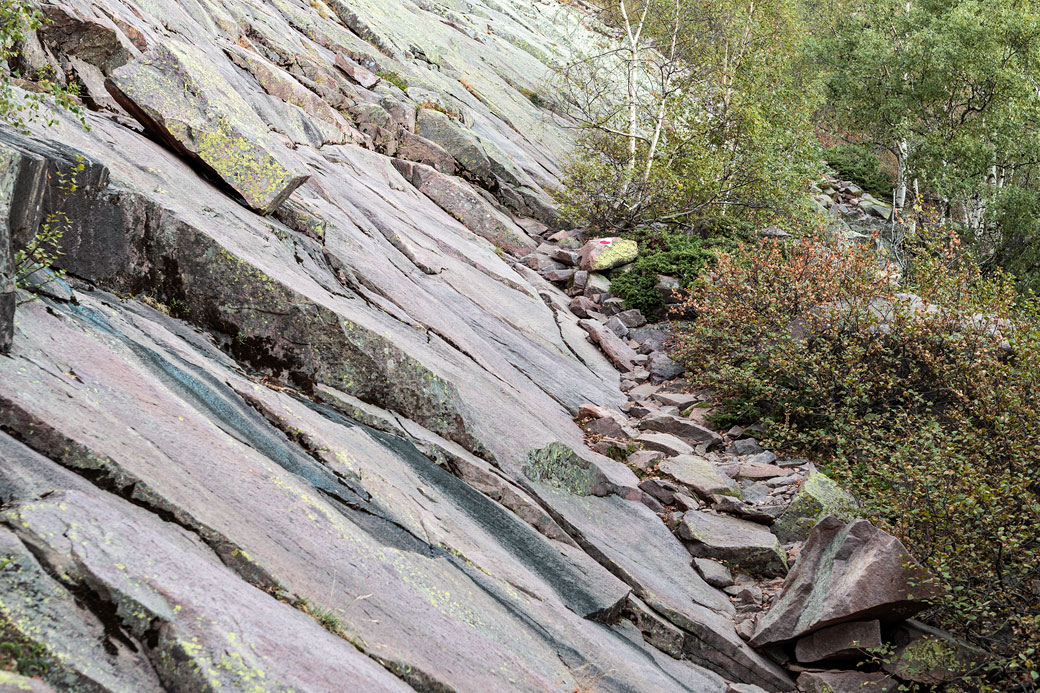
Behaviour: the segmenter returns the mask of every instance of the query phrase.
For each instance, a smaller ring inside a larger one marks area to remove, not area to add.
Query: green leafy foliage
[[[889,175],[882,171],[877,153],[870,146],[853,144],[832,146],[824,151],[823,158],[837,173],[841,179],[855,183],[881,200],[892,200],[893,184]]]
[[[1040,303],[1017,298],[1011,279],[1001,274],[986,278],[955,236],[921,231],[907,243],[912,260],[901,285],[880,268],[874,250],[805,238],[786,243],[770,241],[721,254],[710,279],[697,282],[688,305],[699,317],[677,335],[678,354],[697,383],[716,392],[730,416],[743,413],[762,421],[772,444],[816,459],[826,472],[865,501],[873,519],[897,535],[949,588],[949,598],[930,616],[940,624],[998,655],[988,669],[957,685],[966,690],[1008,690],[1013,681],[1028,685],[1037,665],[1033,655],[1023,656],[1040,635],[1040,464],[1040,397]]]
[[[638,16],[649,2],[646,32],[655,50],[640,51],[627,65],[617,65],[617,50],[608,49],[599,57],[584,58],[558,72],[558,87],[582,133],[575,155],[565,166],[564,185],[559,196],[563,215],[576,225],[624,233],[653,223],[683,227],[702,216],[743,216],[747,218],[802,213],[809,185],[820,173],[818,147],[810,122],[815,96],[808,75],[797,67],[804,34],[800,4],[794,0],[760,3],[743,0],[688,0],[678,3],[650,0],[630,3],[629,16]],[[605,8],[608,21],[618,22],[616,2]],[[603,84],[613,76],[618,84]]]
[[[45,647],[37,643],[32,642],[27,639],[5,619],[0,616],[0,670],[11,671],[27,677],[43,677],[51,672],[54,660]]]
[[[11,74],[6,68],[7,64],[19,55],[20,45],[30,33],[41,27],[45,20],[41,12],[28,0],[4,0],[0,5],[0,122],[24,131],[28,125],[39,117],[47,99],[51,98],[58,106],[76,114],[85,125],[85,112],[75,99],[77,91],[76,85],[64,86],[47,74],[25,75]],[[13,82],[20,80],[33,90],[21,94],[16,93]],[[54,118],[50,118],[47,124],[55,124]]]
[[[720,220],[705,220],[699,225],[700,233],[655,232],[649,229],[640,229],[627,236],[639,242],[640,255],[632,267],[612,277],[611,290],[613,294],[624,299],[628,308],[637,308],[651,319],[665,317],[665,304],[663,296],[657,289],[658,277],[664,275],[675,277],[685,286],[691,284],[705,269],[712,267],[717,251],[733,249],[738,241],[750,237],[750,226],[744,221],[724,218]]]

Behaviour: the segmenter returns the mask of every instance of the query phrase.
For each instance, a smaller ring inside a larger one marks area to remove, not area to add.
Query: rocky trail
[[[26,75],[45,69],[83,87],[89,131],[64,112],[24,133],[0,130],[0,375],[0,633],[32,662],[31,678],[0,672],[0,690],[121,691],[787,691],[895,690],[899,679],[930,682],[943,668],[915,666],[915,649],[964,648],[911,619],[936,595],[929,579],[895,539],[856,518],[856,502],[806,460],[782,460],[756,443],[754,429],[714,431],[706,423],[708,396],[682,391],[681,370],[664,352],[670,326],[651,324],[610,294],[608,272],[634,259],[637,247],[560,228],[551,195],[573,135],[546,107],[549,66],[592,42],[614,39],[576,4],[544,0],[274,0],[54,0],[40,5],[49,22],[25,46]],[[16,279],[15,256],[55,223],[62,227],[57,267]],[[882,642],[896,647],[886,667],[854,665]],[[660,288],[673,300],[676,284],[663,277]]]

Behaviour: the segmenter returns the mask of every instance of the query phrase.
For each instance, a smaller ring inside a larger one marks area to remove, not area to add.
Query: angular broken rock
[[[627,459],[628,464],[644,471],[648,469],[654,463],[664,458],[664,453],[652,450],[639,450],[629,455]]]
[[[776,603],[760,618],[751,645],[760,647],[787,642],[826,627],[850,621],[876,619],[886,622],[903,620],[927,608],[929,600],[940,597],[942,590],[930,575],[907,551],[898,539],[876,528],[865,519],[848,523],[829,515],[814,527]]]
[[[696,455],[680,455],[666,460],[659,464],[659,469],[661,473],[671,478],[695,492],[700,498],[709,499],[713,494],[740,495],[739,489],[733,481],[716,470],[708,460]]]
[[[639,309],[632,309],[621,312],[617,316],[626,327],[631,328],[638,328],[647,324],[647,321]]]
[[[744,479],[772,479],[778,477],[786,477],[793,473],[792,471],[775,465],[748,462],[741,465],[739,472],[739,476]]]
[[[797,681],[799,690],[805,693],[883,693],[899,690],[899,684],[888,675],[878,672],[840,671],[811,671],[800,674]]]
[[[854,519],[858,511],[856,500],[822,472],[813,472],[803,483],[787,510],[778,518],[773,530],[782,542],[805,541],[814,525],[828,515],[833,515],[847,521]]]
[[[773,524],[775,518],[768,513],[732,496],[716,494],[710,497],[711,507],[717,511],[746,519],[758,523],[768,525]]]
[[[694,566],[707,583],[718,588],[724,588],[734,584],[733,576],[725,565],[714,560],[702,558],[694,558],[693,561]]]
[[[693,444],[708,443],[710,447],[721,443],[722,439],[717,433],[686,419],[664,414],[647,416],[639,422],[639,427],[644,430],[670,434],[677,436]]]
[[[337,53],[335,59],[335,66],[355,82],[365,89],[372,89],[379,83],[380,78],[342,53]]]
[[[764,452],[764,448],[759,445],[758,441],[752,438],[743,438],[732,443],[729,447],[729,451],[733,454],[739,456],[755,455]]]
[[[579,265],[581,269],[592,272],[603,272],[634,261],[638,255],[638,246],[635,241],[615,237],[613,238],[596,238],[589,241],[582,247],[579,256]]]
[[[679,531],[680,536],[688,542],[687,547],[695,557],[716,559],[754,575],[763,576],[783,576],[787,570],[786,557],[774,535],[762,525],[736,518],[704,512],[689,512],[684,515]]]
[[[693,449],[687,444],[675,436],[663,433],[642,433],[636,438],[636,442],[641,443],[645,449],[654,450],[664,453],[666,456],[689,455],[693,453]]]
[[[580,326],[588,333],[592,342],[598,345],[610,361],[622,372],[629,372],[635,369],[634,359],[638,355],[624,341],[600,323],[588,319],[579,321]]]
[[[796,645],[795,656],[798,662],[807,664],[824,661],[863,657],[868,649],[881,647],[882,643],[880,622],[876,620],[844,623],[817,631],[799,640]]]
[[[654,399],[666,406],[674,406],[683,411],[701,401],[697,395],[688,393],[666,392],[658,392],[654,395]]]
[[[649,362],[649,368],[651,376],[651,381],[655,383],[661,383],[680,377],[685,371],[685,367],[676,362],[663,352],[657,352],[650,353]]]
[[[524,475],[530,479],[578,496],[587,496],[591,495],[604,496],[611,492],[609,480],[599,467],[579,455],[569,447],[561,443],[554,442],[543,448],[529,452],[527,463],[523,469]]]
[[[175,151],[212,172],[238,193],[249,207],[264,215],[270,214],[310,177],[292,171],[281,161],[274,144],[270,142],[269,128],[215,66],[221,64],[194,47],[171,39],[114,72],[107,85],[114,98],[148,130],[156,135]]]

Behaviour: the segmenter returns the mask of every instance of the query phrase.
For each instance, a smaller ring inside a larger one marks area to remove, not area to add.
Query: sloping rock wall
[[[551,196],[571,135],[528,96],[543,90],[550,63],[606,35],[578,6],[552,1],[216,0],[50,0],[34,61],[85,86],[89,131],[65,114],[29,135],[0,132],[0,347],[11,346],[0,367],[0,627],[41,654],[44,680],[56,690],[343,690],[488,690],[727,691],[729,680],[789,691],[794,682],[736,636],[729,597],[699,578],[683,545],[644,504],[630,468],[588,449],[573,418],[581,405],[621,406],[620,377],[567,309],[569,298],[520,263],[556,222]],[[62,223],[59,263],[72,290],[14,289],[9,259],[50,219]],[[578,495],[526,476],[529,453],[552,445],[571,448],[595,485],[595,495]]]

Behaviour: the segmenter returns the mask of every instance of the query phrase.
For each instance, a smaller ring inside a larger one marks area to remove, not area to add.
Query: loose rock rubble
[[[630,400],[617,410],[594,406],[581,407],[578,417],[592,451],[624,461],[639,477],[643,501],[686,546],[695,569],[708,585],[722,590],[735,609],[730,616],[738,636],[790,671],[799,691],[837,693],[866,690],[895,691],[902,681],[934,682],[984,655],[944,634],[905,620],[927,608],[942,592],[898,540],[859,518],[858,502],[806,459],[783,459],[765,448],[755,436],[764,432],[757,426],[715,432],[706,422],[711,403],[708,393],[683,392],[682,369],[666,353],[670,324],[648,325],[638,310],[620,310],[608,289],[584,290],[574,284],[573,277],[554,268],[541,270],[541,275],[574,296],[569,305],[592,341],[625,375],[621,385]],[[881,668],[871,651],[894,646],[898,652],[911,651],[922,642],[934,649],[940,642],[948,655],[943,665],[915,667],[899,658]],[[553,239],[581,245],[583,255],[593,257],[598,239],[586,240],[580,231],[554,233]],[[665,622],[650,625],[644,613],[637,623],[648,642],[660,642],[673,626]],[[524,260],[530,267],[545,267],[562,256],[544,245]],[[672,278],[661,278],[671,297],[675,290]],[[730,690],[755,690],[734,683]],[[831,191],[851,193],[852,189],[832,187]]]

